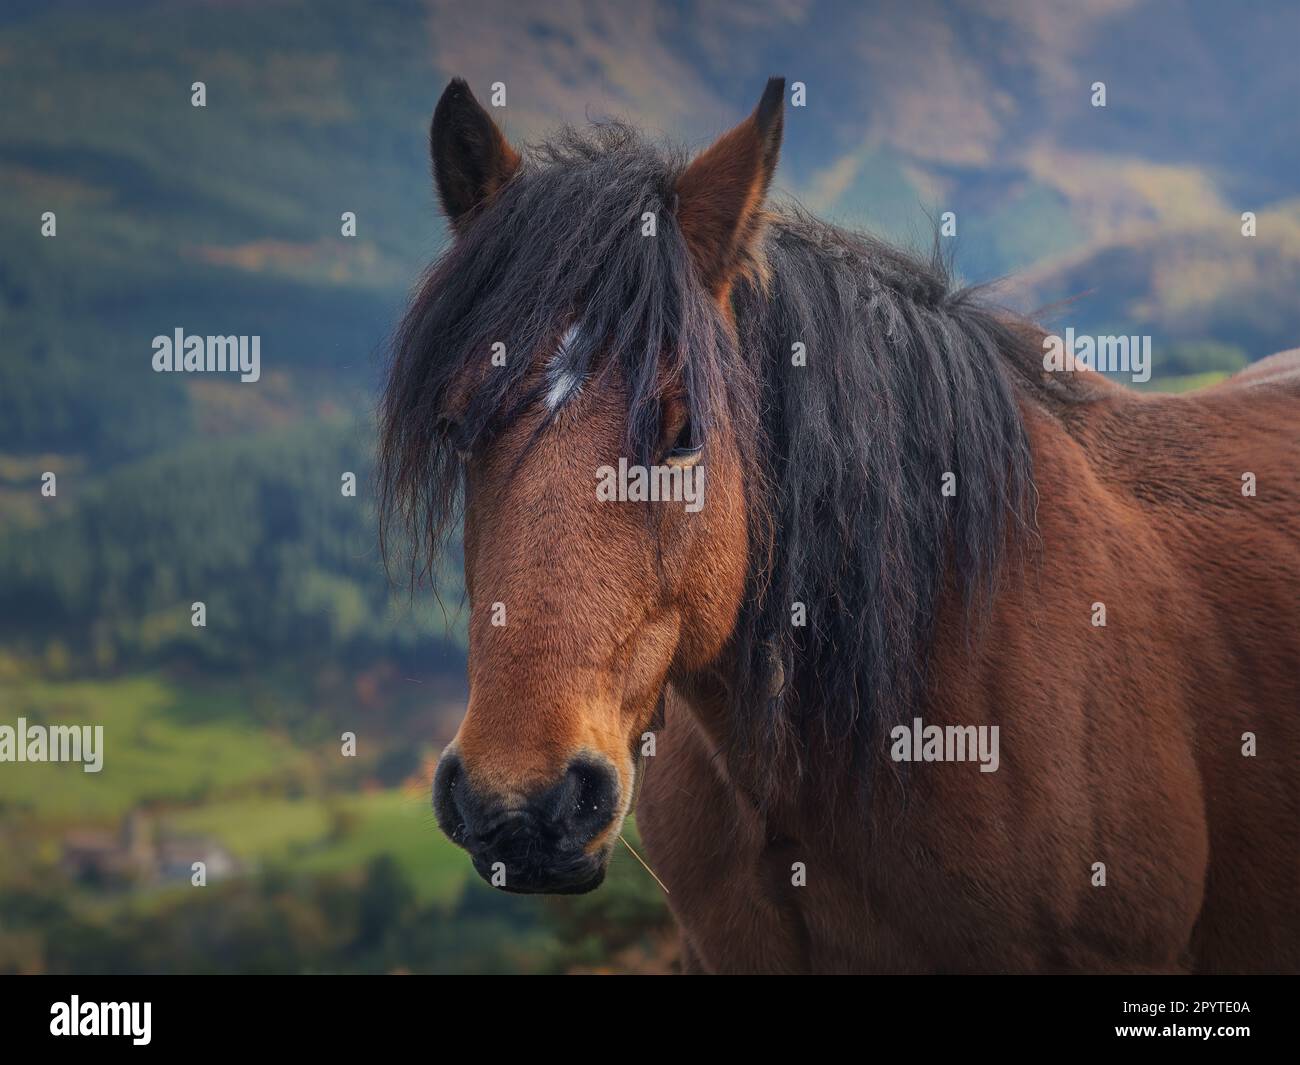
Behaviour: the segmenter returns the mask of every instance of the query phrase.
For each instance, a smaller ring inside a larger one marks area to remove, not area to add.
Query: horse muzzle
[[[458,752],[450,748],[439,762],[433,784],[433,808],[440,827],[449,838],[468,852],[477,873],[492,886],[513,893],[573,894],[591,891],[603,881],[609,848],[591,846],[608,829],[618,813],[618,777],[614,770],[601,760],[584,755],[573,760],[557,783],[526,796],[499,796],[474,785]]]

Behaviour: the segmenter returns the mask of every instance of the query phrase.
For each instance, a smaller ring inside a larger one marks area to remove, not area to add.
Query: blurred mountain
[[[1154,335],[1155,377],[1216,371],[1300,342],[1300,64],[1300,6],[1280,1],[1237,6],[1202,0],[732,0],[528,5],[506,2],[287,0],[252,2],[44,0],[7,3],[0,18],[0,306],[0,517],[8,526],[9,602],[20,589],[77,618],[112,589],[123,610],[131,606],[121,575],[152,591],[120,633],[134,633],[167,604],[178,573],[222,575],[106,541],[112,502],[158,492],[158,453],[177,454],[196,469],[246,477],[241,499],[277,499],[280,518],[249,540],[294,561],[285,573],[311,573],[320,601],[300,609],[351,611],[357,645],[385,638],[379,564],[363,516],[337,511],[338,526],[313,540],[301,534],[321,513],[308,495],[288,492],[274,465],[281,440],[364,476],[378,367],[406,290],[446,240],[427,169],[427,120],[448,77],[463,74],[485,100],[496,82],[507,89],[498,117],[512,139],[527,145],[562,123],[619,115],[654,134],[701,147],[748,112],[772,72],[805,86],[804,106],[789,107],[778,191],[839,222],[926,247],[942,212],[956,212],[955,264],[966,281],[1005,280],[1002,298],[1064,329]],[[261,336],[264,378],[257,386],[152,373],[151,338],[180,328],[198,334]],[[41,553],[46,536],[79,545],[82,590]],[[289,632],[313,628],[251,591],[245,606]],[[62,471],[61,496],[45,502],[30,487],[42,470]],[[57,215],[57,238],[40,235],[45,211]],[[1243,211],[1257,214],[1257,236],[1242,236]],[[205,84],[206,107],[191,106],[193,83]],[[344,213],[356,214],[356,236],[342,235]],[[285,581],[266,579],[255,590],[268,597]],[[1106,105],[1093,107],[1094,84],[1104,82]],[[317,470],[321,486],[338,482],[336,470]],[[184,524],[178,501],[166,519]]]
[[[1238,232],[1245,209],[1293,220],[1300,160],[1299,7],[1283,2],[1236,5],[1160,0],[920,0],[859,3],[801,0],[539,5],[402,0],[376,5],[272,0],[260,3],[11,3],[0,26],[0,178],[9,192],[0,205],[0,290],[9,311],[60,290],[105,333],[131,342],[131,351],[174,323],[202,333],[238,316],[247,332],[260,331],[278,366],[365,371],[408,284],[444,238],[432,204],[425,149],[428,114],[447,77],[464,74],[484,97],[498,80],[509,93],[500,117],[510,136],[527,143],[560,123],[613,114],[699,146],[749,110],[769,72],[807,85],[807,106],[790,108],[779,188],[839,221],[924,244],[940,211],[958,213],[957,264],[972,281],[1029,270],[1052,299],[1132,282],[1146,295],[1079,303],[1073,313],[1106,321],[1122,308],[1129,332],[1148,332],[1197,303],[1194,325],[1227,342],[1277,347],[1296,342],[1297,310],[1277,310],[1247,331],[1234,308],[1251,276],[1270,289],[1294,275],[1295,241],[1263,224],[1255,244]],[[1162,249],[1203,247],[1218,233],[1218,259],[1252,265],[1170,280]],[[57,211],[59,240],[38,238],[40,211]],[[206,82],[208,107],[190,107],[191,82]],[[357,237],[340,237],[341,212],[357,212]],[[1106,83],[1106,107],[1091,106],[1094,82]]]

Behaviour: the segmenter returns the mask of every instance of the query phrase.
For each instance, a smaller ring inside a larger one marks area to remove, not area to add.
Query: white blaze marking
[[[573,371],[559,364],[565,359],[571,345],[579,333],[576,322],[567,330],[551,360],[549,372],[549,387],[545,401],[549,411],[554,412],[575,392],[581,389],[582,380]]]

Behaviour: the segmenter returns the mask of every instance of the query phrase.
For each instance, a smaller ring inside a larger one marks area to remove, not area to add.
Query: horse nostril
[[[524,801],[482,791],[474,785],[471,775],[457,751],[448,750],[437,765],[432,788],[432,804],[440,829],[455,843],[469,850],[476,863],[502,863],[519,877],[521,870],[547,871],[549,875],[569,863],[587,874],[585,848],[611,824],[618,810],[620,787],[617,775],[609,764],[588,755],[572,760],[562,777],[548,788]]]
[[[612,823],[619,809],[620,781],[612,766],[596,757],[584,756],[572,761],[559,779],[528,797],[509,792],[485,791],[457,751],[447,750],[439,762],[433,779],[432,804],[440,828],[452,841],[468,851],[476,872],[495,886],[514,892],[572,893],[590,891],[603,880],[607,847],[599,854],[588,853],[587,847]]]
[[[610,824],[617,810],[618,782],[616,774],[608,765],[588,758],[579,758],[572,762],[566,773],[565,784],[562,793],[566,805],[558,811],[558,818],[579,842],[586,843],[595,837]]]
[[[442,831],[455,843],[464,845],[468,834],[461,805],[458,801],[458,792],[464,780],[463,768],[458,755],[452,751],[447,751],[439,762],[434,778],[432,800],[435,816]]]

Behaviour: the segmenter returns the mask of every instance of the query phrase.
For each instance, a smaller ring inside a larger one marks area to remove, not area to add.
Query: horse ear
[[[784,78],[770,78],[755,112],[692,161],[677,179],[678,221],[703,281],[716,294],[723,294],[752,251],[762,227],[764,198],[777,164],[783,129]]]
[[[453,228],[457,228],[468,213],[485,201],[513,175],[520,163],[520,156],[509,144],[490,116],[478,102],[463,79],[455,78],[448,85],[435,108],[430,131],[430,147],[435,183],[441,204]]]

